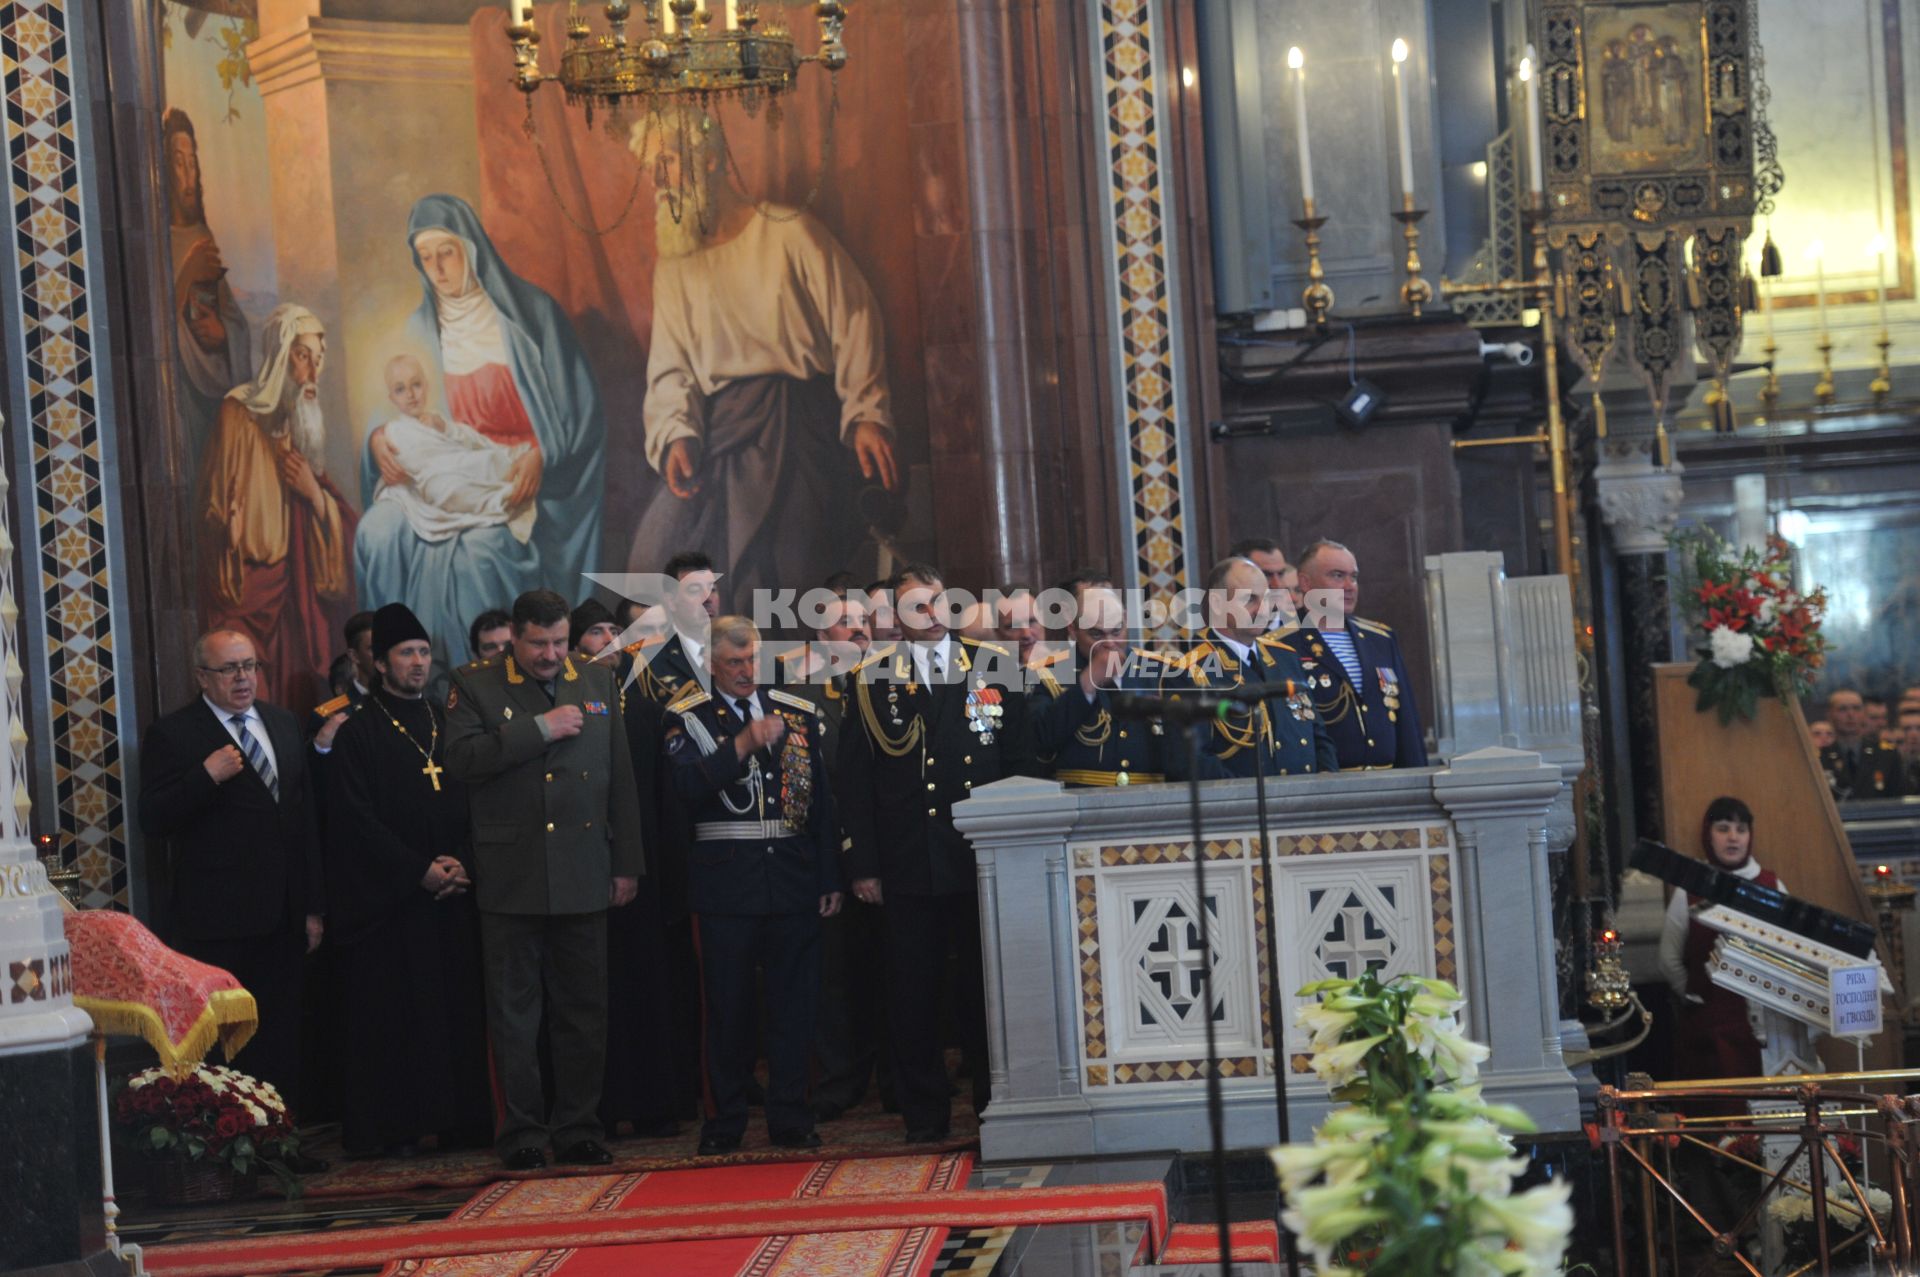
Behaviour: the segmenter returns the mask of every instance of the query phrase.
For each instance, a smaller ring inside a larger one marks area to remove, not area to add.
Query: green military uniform
[[[473,838],[472,874],[485,951],[489,1028],[505,1109],[495,1137],[502,1157],[552,1141],[560,1151],[603,1135],[597,1116],[606,1048],[606,917],[613,877],[637,877],[644,869],[639,807],[618,687],[611,670],[568,659],[548,687],[518,667],[510,655],[457,669],[448,696],[444,748],[447,772],[469,785]],[[557,1084],[550,1119],[545,1110],[535,1045],[543,1012],[548,1022]],[[550,743],[541,719],[551,708],[580,706],[584,723],[578,735]]]

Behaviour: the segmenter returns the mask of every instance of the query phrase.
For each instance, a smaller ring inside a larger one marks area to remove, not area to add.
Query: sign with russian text
[[[1879,985],[1879,968],[1875,966],[1835,967],[1830,972],[1831,1032],[1835,1037],[1857,1037],[1878,1034],[1882,1028],[1882,1012]]]

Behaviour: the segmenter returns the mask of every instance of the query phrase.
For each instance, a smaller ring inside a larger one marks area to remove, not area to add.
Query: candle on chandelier
[[[1887,291],[1886,276],[1886,242],[1883,235],[1877,234],[1872,242],[1872,248],[1876,258],[1876,294],[1880,324],[1883,333],[1888,330]]]
[[[1544,192],[1543,159],[1543,137],[1537,69],[1533,46],[1529,44],[1520,64],[1518,75],[1524,87],[1527,99],[1528,123],[1529,191],[1537,195]]]
[[[1310,209],[1314,199],[1309,133],[1306,111],[1304,53],[1298,45],[1289,49],[1287,57],[1288,66],[1293,73],[1297,139],[1303,203]]]
[[[661,20],[661,30],[663,35],[671,35],[675,33],[677,20],[672,5],[672,0],[661,0],[660,8]]]
[[[1816,271],[1816,287],[1817,305],[1820,327],[1824,335],[1828,324],[1827,301],[1827,292],[1824,271],[1824,246],[1822,241],[1814,240],[1809,249]]]
[[[725,25],[727,29],[737,29],[739,25],[738,0],[725,0]]]
[[[1402,195],[1411,200],[1414,181],[1407,84],[1403,69],[1409,55],[1409,48],[1405,39],[1395,38],[1391,48],[1392,67],[1397,109],[1398,131],[1398,150]]]
[[[524,26],[531,25],[534,20],[534,0],[513,0],[512,8],[514,25]]]

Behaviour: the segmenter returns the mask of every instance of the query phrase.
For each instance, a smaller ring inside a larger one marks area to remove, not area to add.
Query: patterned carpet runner
[[[647,1271],[701,1277],[788,1277],[830,1273],[838,1277],[925,1277],[950,1227],[1146,1220],[1152,1249],[1168,1236],[1164,1185],[1151,1183],[963,1192],[971,1159],[966,1153],[921,1156],[739,1166],[640,1174],[605,1174],[495,1183],[448,1220],[324,1235],[252,1238],[148,1249],[148,1271],[173,1277],[234,1277],[386,1263],[391,1277],[596,1277]]]

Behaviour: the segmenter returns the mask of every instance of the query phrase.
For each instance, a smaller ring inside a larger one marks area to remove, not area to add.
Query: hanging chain
[[[1784,187],[1785,175],[1779,158],[1778,143],[1768,118],[1771,94],[1766,78],[1764,49],[1759,36],[1759,0],[1747,0],[1746,11],[1749,45],[1749,89],[1750,117],[1755,159],[1754,186],[1757,198],[1756,213],[1768,218],[1775,209],[1775,198]]]
[[[746,190],[733,147],[727,138],[718,113],[714,113],[716,127],[720,129],[731,178],[736,192],[762,216],[776,222],[791,222],[812,208],[831,170],[837,147],[837,120],[839,105],[838,82],[837,78],[829,80],[830,96],[823,141],[821,166],[810,189],[801,204],[785,215],[771,213],[764,201],[755,200]],[[770,112],[777,102],[769,104]]]
[[[642,166],[636,157],[633,184],[621,211],[612,223],[602,229],[581,222],[567,207],[559,192],[546,149],[535,125],[532,94],[527,94],[527,115],[522,128],[532,141],[555,204],[569,223],[582,232],[600,239],[616,230],[627,220],[636,204],[642,181]]]

